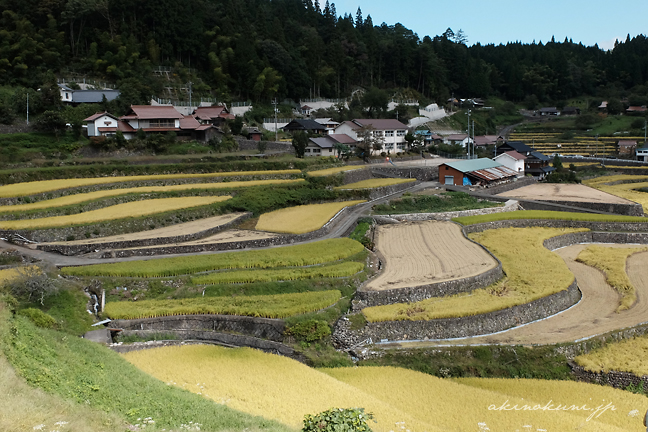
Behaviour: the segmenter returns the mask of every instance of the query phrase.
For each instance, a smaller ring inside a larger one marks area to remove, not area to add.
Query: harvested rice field
[[[89,244],[108,243],[143,240],[172,237],[194,234],[229,223],[241,217],[245,213],[231,213],[179,224],[147,231],[97,238],[86,239],[64,242],[43,243],[47,244],[85,245]],[[210,238],[224,233],[218,233]]]
[[[333,407],[364,407],[366,411],[374,414],[377,423],[369,422],[371,429],[378,432],[399,431],[421,432],[446,431],[557,431],[580,430],[603,432],[617,432],[641,429],[642,416],[645,409],[645,397],[609,387],[575,382],[510,379],[483,379],[479,378],[450,380],[396,367],[358,367],[315,370],[291,359],[246,348],[233,349],[211,346],[192,345],[179,347],[169,347],[131,352],[123,355],[132,364],[168,384],[182,388],[240,411],[276,420],[298,430],[305,414],[315,414]],[[553,404],[553,410],[522,409],[525,404],[531,407]],[[512,407],[517,404],[521,409],[497,409],[507,403]],[[587,407],[583,409],[568,409],[569,406]],[[559,404],[567,408],[556,409]],[[600,406],[609,408],[595,410]]]
[[[562,201],[585,202],[610,203],[619,204],[634,204],[632,201],[585,185],[575,184],[534,184],[499,194],[497,196],[533,200],[551,200]]]
[[[338,212],[347,207],[366,202],[363,200],[357,200],[353,201],[333,202],[321,204],[315,204],[290,207],[262,214],[256,226],[257,230],[280,233],[298,234],[302,234],[314,231],[321,228],[335,216]]]
[[[365,286],[369,290],[383,290],[418,286],[477,275],[497,266],[497,262],[482,248],[464,237],[459,226],[449,222],[426,221],[422,222],[380,226],[376,232],[376,247],[384,259],[384,271]]]
[[[230,199],[230,196],[209,196],[207,197],[188,197],[145,200],[125,203],[77,214],[44,218],[18,220],[0,221],[0,229],[13,230],[28,229],[43,229],[59,227],[81,225],[128,218],[144,216],[212,204]]]

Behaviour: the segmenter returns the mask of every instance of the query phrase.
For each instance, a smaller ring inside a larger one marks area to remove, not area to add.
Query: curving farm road
[[[381,344],[381,347],[405,348],[462,345],[504,344],[511,345],[553,344],[565,342],[573,342],[600,334],[641,324],[648,321],[648,268],[645,264],[648,257],[648,251],[635,254],[628,259],[627,272],[637,291],[637,302],[628,310],[616,314],[619,295],[606,283],[604,274],[598,270],[575,261],[576,256],[588,245],[580,244],[567,247],[554,251],[565,260],[569,268],[575,275],[583,296],[578,304],[560,313],[542,320],[494,334],[449,340],[421,341]],[[609,247],[638,247],[635,245],[605,244]]]

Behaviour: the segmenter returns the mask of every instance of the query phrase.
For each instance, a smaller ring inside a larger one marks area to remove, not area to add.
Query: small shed
[[[511,180],[517,176],[516,172],[496,161],[486,158],[466,160],[453,162],[449,162],[439,165],[439,181],[446,185],[463,186],[480,185],[485,186],[499,183]]]
[[[637,141],[635,140],[619,140],[617,144],[617,148],[619,156],[620,155],[630,155],[634,154],[637,147]]]

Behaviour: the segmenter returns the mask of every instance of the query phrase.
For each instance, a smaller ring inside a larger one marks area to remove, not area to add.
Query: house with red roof
[[[229,113],[225,105],[218,105],[216,106],[203,106],[199,107],[195,110],[193,114],[196,119],[202,124],[211,124],[216,126],[220,126],[225,123],[226,120],[234,120],[235,116]]]

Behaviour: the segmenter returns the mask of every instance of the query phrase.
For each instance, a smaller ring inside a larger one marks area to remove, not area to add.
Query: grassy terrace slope
[[[0,206],[0,213],[4,213],[33,210],[44,209],[67,206],[116,196],[131,194],[142,194],[154,192],[171,192],[201,190],[235,189],[256,186],[293,184],[300,183],[304,183],[304,179],[298,179],[294,180],[263,180],[241,181],[210,183],[201,183],[164,186],[155,186],[111,189],[85,193],[73,194],[57,198],[24,204]]]
[[[340,238],[321,241],[300,245],[277,248],[185,257],[155,259],[144,261],[102,264],[78,267],[67,267],[62,269],[63,274],[82,276],[152,277],[176,276],[221,269],[241,269],[315,265],[347,258],[364,250],[362,244],[348,238]]]
[[[224,201],[232,197],[226,196],[194,197],[168,198],[138,201],[120,204],[77,214],[34,219],[0,221],[0,229],[10,230],[33,229],[41,229],[70,226],[81,225],[127,218],[132,218],[190,208],[204,206]]]
[[[132,366],[116,353],[93,342],[54,331],[37,328],[22,317],[11,319],[5,311],[0,315],[0,346],[12,366],[29,384],[74,403],[76,407],[83,407],[110,413],[120,421],[119,428],[89,429],[93,431],[110,430],[139,430],[125,426],[139,424],[141,431],[142,419],[150,417],[154,422],[153,430],[185,430],[190,422],[199,423],[201,431],[288,431],[286,427],[273,421],[245,414],[173,386],[169,386]],[[66,419],[57,416],[48,419],[47,431],[54,430],[53,422]],[[14,430],[32,430],[38,423]],[[0,400],[0,407],[8,402],[4,396]],[[34,423],[40,419],[35,415],[30,414]],[[69,429],[61,427],[60,431],[84,429]],[[61,415],[66,412],[62,410],[56,413]],[[86,412],[89,419],[93,412]],[[101,415],[98,420],[109,418]],[[0,418],[5,418],[4,410]]]
[[[179,315],[214,314],[252,316],[270,318],[283,318],[315,311],[323,309],[332,305],[340,299],[341,294],[338,290],[274,295],[231,297],[214,297],[168,300],[145,300],[134,302],[111,302],[106,304],[105,315],[113,319],[132,319]]]
[[[594,214],[569,212],[530,210],[519,211],[472,216],[453,218],[454,221],[463,225],[467,225],[504,220],[538,219],[555,220],[578,221],[605,222],[636,223],[648,223],[648,218],[640,217],[613,215]]]
[[[572,232],[588,231],[584,229],[519,228],[504,228],[470,234],[471,239],[483,245],[501,261],[506,277],[502,280],[489,287],[449,297],[436,297],[413,303],[371,307],[363,309],[363,313],[370,322],[408,320],[425,320],[466,316],[486,313],[530,302],[564,290],[573,282],[574,277],[560,257],[544,248],[543,241],[552,237]]]
[[[262,214],[256,226],[257,230],[281,233],[300,234],[314,231],[321,228],[343,208],[365,202],[364,200],[335,202],[320,204],[313,204],[286,208]]]
[[[29,182],[12,184],[0,186],[0,198],[7,198],[33,195],[35,194],[76,187],[125,182],[157,180],[200,178],[206,178],[263,175],[299,174],[301,170],[289,170],[259,171],[223,172],[194,174],[166,174],[152,175],[130,176],[123,176],[88,178],[63,179]]]
[[[390,367],[359,367],[314,370],[287,358],[248,349],[228,349],[211,346],[184,346],[133,352],[123,355],[128,361],[161,380],[241,411],[277,420],[296,429],[300,427],[304,414],[321,412],[334,406],[350,407],[359,406],[375,415],[377,423],[369,422],[369,426],[377,432],[398,430],[415,432],[452,431],[517,431],[536,430],[557,431],[586,430],[592,432],[618,432],[640,429],[640,415],[629,414],[644,410],[645,397],[607,387],[573,382],[510,379],[506,380],[480,379],[447,380],[405,369]],[[509,406],[537,405],[544,406],[552,400],[555,406],[587,405],[587,410],[511,410],[504,412],[488,408],[492,406],[499,407],[508,400]],[[612,401],[615,407],[587,420],[597,406]]]

